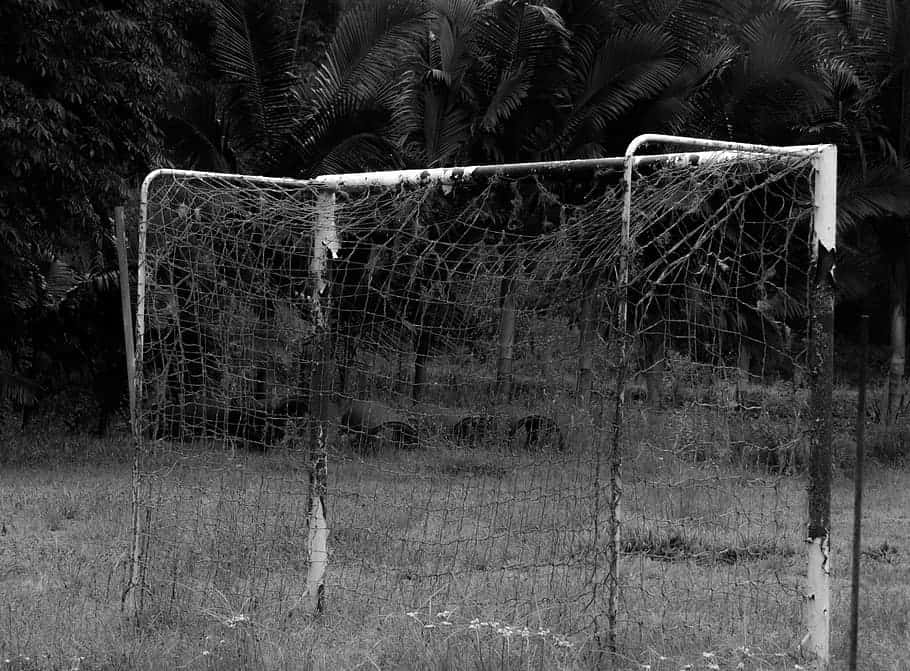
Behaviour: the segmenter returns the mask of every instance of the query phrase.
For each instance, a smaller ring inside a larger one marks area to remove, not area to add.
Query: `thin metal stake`
[[[861,315],[860,330],[861,354],[857,408],[855,467],[854,472],[854,504],[851,603],[851,615],[849,641],[849,669],[853,671],[857,670],[858,632],[858,618],[860,583],[861,536],[863,478],[864,446],[864,433],[866,414],[866,398],[869,328],[869,315]]]

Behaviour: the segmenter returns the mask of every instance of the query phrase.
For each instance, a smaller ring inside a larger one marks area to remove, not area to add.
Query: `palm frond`
[[[120,277],[118,269],[110,269],[91,274],[86,280],[91,285],[93,293],[100,294],[111,294],[115,292],[119,292],[120,286]]]
[[[43,276],[45,291],[45,299],[49,307],[54,307],[58,305],[75,289],[80,285],[84,278],[69,265],[55,256],[45,266],[43,270]]]
[[[375,2],[364,1],[342,17],[322,63],[315,74],[311,88],[301,95],[307,96],[306,112],[293,131],[293,136],[278,164],[285,174],[306,175],[329,171],[329,166],[351,165],[364,161],[357,169],[375,169],[392,166],[401,161],[393,151],[374,151],[378,147],[391,148],[400,146],[418,124],[413,113],[411,79],[406,66],[413,66],[418,47],[425,34],[427,10],[419,0],[383,0]],[[367,146],[371,149],[357,150],[358,142],[348,141],[352,137],[365,138],[372,137]],[[355,152],[349,159],[341,159],[341,146]]]
[[[390,81],[385,89],[368,99],[358,98],[350,94],[340,96],[321,118],[310,120],[301,130],[300,135],[290,147],[285,160],[285,174],[313,175],[338,172],[338,166],[348,166],[344,171],[357,171],[399,168],[404,166],[400,151],[405,138],[412,134],[416,121],[413,117],[414,108],[403,103],[410,94],[405,77],[395,81]],[[345,159],[342,154],[347,150],[353,153]]]
[[[817,62],[818,52],[804,33],[801,25],[790,16],[777,12],[770,12],[756,17],[743,26],[742,34],[749,51],[749,67],[755,77],[764,77],[774,75],[779,77],[781,72],[787,75],[804,74],[810,72]]]
[[[432,0],[431,5],[431,46],[435,46],[435,50],[438,55],[438,62],[429,61],[430,67],[435,67],[455,78],[468,64],[468,57],[471,52],[479,21],[482,14],[482,6],[478,0]]]
[[[693,123],[710,116],[709,109],[717,104],[714,92],[715,85],[734,62],[737,53],[736,46],[723,40],[716,47],[702,52],[694,60],[685,63],[674,78],[655,101],[648,105],[640,117],[640,128],[664,128],[669,132],[685,134]]]
[[[566,67],[571,82],[569,108],[560,133],[548,151],[551,155],[572,152],[572,147],[599,143],[610,125],[622,118],[638,105],[658,97],[678,75],[681,65],[673,56],[673,42],[671,36],[658,27],[649,24],[619,29],[598,46],[596,35],[574,40],[573,57]]]
[[[221,92],[217,86],[211,85],[195,91],[188,92],[168,110],[168,116],[161,122],[169,155],[179,166],[201,170],[220,172],[235,172],[239,169],[236,157],[231,147],[231,137],[230,118],[223,106]]]
[[[538,6],[526,0],[495,0],[486,5],[486,13],[478,39],[482,46],[483,53],[489,54],[507,72],[520,62],[535,63],[541,57],[547,56],[554,43],[554,39],[569,34],[560,16],[545,6]]]
[[[348,134],[342,139],[334,144],[321,159],[315,172],[322,174],[337,174],[363,171],[373,169],[387,169],[404,167],[398,146],[389,143],[381,134],[364,132],[352,135]]]
[[[216,31],[213,49],[218,69],[226,83],[226,107],[233,120],[233,140],[245,150],[266,152],[291,128],[294,116],[293,93],[296,82],[293,43],[293,35],[277,12],[274,4],[260,0],[220,0],[215,8]]]
[[[422,142],[418,143],[420,147],[411,152],[420,157],[419,161],[430,166],[452,165],[458,163],[458,155],[468,140],[471,128],[471,117],[469,111],[463,106],[450,101],[447,91],[436,92],[427,87],[416,103],[418,107],[418,114],[423,117]]]
[[[867,220],[896,217],[903,218],[910,217],[910,173],[905,169],[901,170],[891,165],[880,165],[868,169],[865,175],[856,172],[841,174],[838,185],[838,234],[843,235],[856,229]]]
[[[476,47],[475,38],[483,9],[479,0],[432,0],[427,37],[420,49],[423,58],[416,64],[413,81],[406,105],[414,110],[417,122],[405,141],[406,152],[416,164],[436,166],[456,163],[470,135],[472,110],[475,106],[476,92],[469,79],[469,73],[474,61]]]
[[[527,96],[532,83],[527,71],[519,65],[514,73],[500,80],[499,84],[491,97],[485,113],[480,121],[480,128],[485,131],[494,131],[516,111],[520,108],[522,102]]]
[[[748,137],[754,140],[775,143],[795,141],[795,127],[816,116],[829,105],[830,96],[823,72],[824,59],[832,52],[827,48],[829,36],[822,30],[816,30],[818,23],[809,23],[803,15],[811,10],[804,8],[798,11],[787,2],[779,1],[763,6],[756,15],[749,12],[742,17],[742,25],[731,32],[738,47],[738,53],[712,88],[702,91],[703,95],[713,95],[724,101],[723,105],[710,105],[703,96],[700,107],[707,113],[700,132],[721,136]]]
[[[403,63],[410,62],[423,35],[427,17],[427,8],[417,0],[365,0],[342,16],[323,62],[316,72],[314,86],[309,93],[313,98],[312,113],[318,113],[338,96],[348,92],[357,97],[371,98],[384,86],[390,74]]]

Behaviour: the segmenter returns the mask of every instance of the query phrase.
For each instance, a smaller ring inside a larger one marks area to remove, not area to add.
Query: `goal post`
[[[323,176],[304,180],[172,170],[153,171],[142,184],[137,325],[137,445],[129,593],[142,595],[134,607],[192,622],[196,613],[245,618],[265,626],[326,611],[354,624],[382,614],[458,631],[492,643],[517,631],[555,655],[565,646],[584,645],[634,658],[662,648],[684,657],[688,646],[770,645],[768,655],[799,642],[823,663],[829,658],[830,427],[836,153],[826,145],[775,148],[650,134],[636,139],[623,157]],[[808,538],[808,572],[791,564],[799,542]],[[797,482],[800,472],[809,477],[808,500]],[[658,144],[663,153],[639,154],[644,144]]]
[[[633,139],[625,153],[624,177],[625,185],[622,224],[623,245],[630,245],[632,180],[636,154],[641,147],[651,143],[694,146],[725,153],[714,154],[720,161],[727,151],[740,156],[744,153],[810,155],[814,172],[812,229],[810,243],[811,264],[809,274],[812,279],[809,326],[811,330],[808,367],[810,378],[809,425],[810,429],[807,540],[806,632],[800,643],[800,648],[817,659],[824,667],[830,663],[830,522],[833,366],[834,326],[834,270],[837,222],[837,149],[835,145],[818,145],[781,147],[651,134],[645,134]],[[621,299],[617,319],[624,331],[628,319],[626,301]],[[628,284],[627,254],[622,256],[620,270],[620,284]],[[621,426],[622,394],[618,395],[616,426]],[[614,557],[619,555],[618,530],[614,543]],[[614,454],[621,454],[614,444]],[[619,472],[619,465],[614,465],[614,471]]]

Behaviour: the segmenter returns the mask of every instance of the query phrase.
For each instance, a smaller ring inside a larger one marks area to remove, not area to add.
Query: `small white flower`
[[[241,613],[232,616],[223,622],[223,625],[229,628],[235,628],[239,624],[249,622],[249,618],[245,615]]]
[[[427,623],[429,624],[425,624],[424,627],[426,629],[431,629],[436,627],[436,625],[431,623]]]
[[[443,618],[447,619],[452,615],[452,611],[448,610],[443,610],[445,611],[438,612],[436,615],[437,618]]]
[[[202,653],[203,656],[207,656],[211,654],[210,651],[206,650],[203,650]]]
[[[541,629],[536,634],[542,637],[543,637],[547,636],[550,632],[550,630],[548,629]]]
[[[718,671],[720,670],[720,666],[716,664],[712,663],[707,664],[707,668],[713,671]]]
[[[650,671],[651,667],[651,665],[649,664],[642,664],[641,667],[643,670],[644,671]]]
[[[658,661],[666,661],[667,659],[667,657],[662,655],[660,655],[658,659],[660,660]]]
[[[704,652],[703,651],[702,656],[707,659],[711,658],[715,656],[714,653],[710,652]]]
[[[439,623],[442,626],[453,626],[455,625],[451,622],[447,620],[445,620]]]
[[[413,619],[417,619],[418,618],[418,614],[416,611],[412,611],[406,613],[407,616],[413,618]]]

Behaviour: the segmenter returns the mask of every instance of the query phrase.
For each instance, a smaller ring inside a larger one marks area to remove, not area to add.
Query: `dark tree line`
[[[111,207],[133,201],[139,180],[150,168],[162,165],[291,176],[363,170],[617,155],[638,132],[657,131],[780,144],[835,142],[840,148],[838,277],[843,316],[867,304],[880,315],[891,349],[889,418],[894,416],[903,382],[910,243],[907,149],[909,8],[897,0],[691,0],[669,3],[652,0],[498,0],[366,0],[360,3],[293,0],[227,0],[94,2],[14,0],[0,7],[0,297],[0,397],[28,407],[60,385],[64,370],[82,369],[82,383],[108,375],[97,372],[117,359],[118,321],[110,217]],[[413,307],[428,329],[437,317]],[[415,345],[431,352],[432,337]]]

